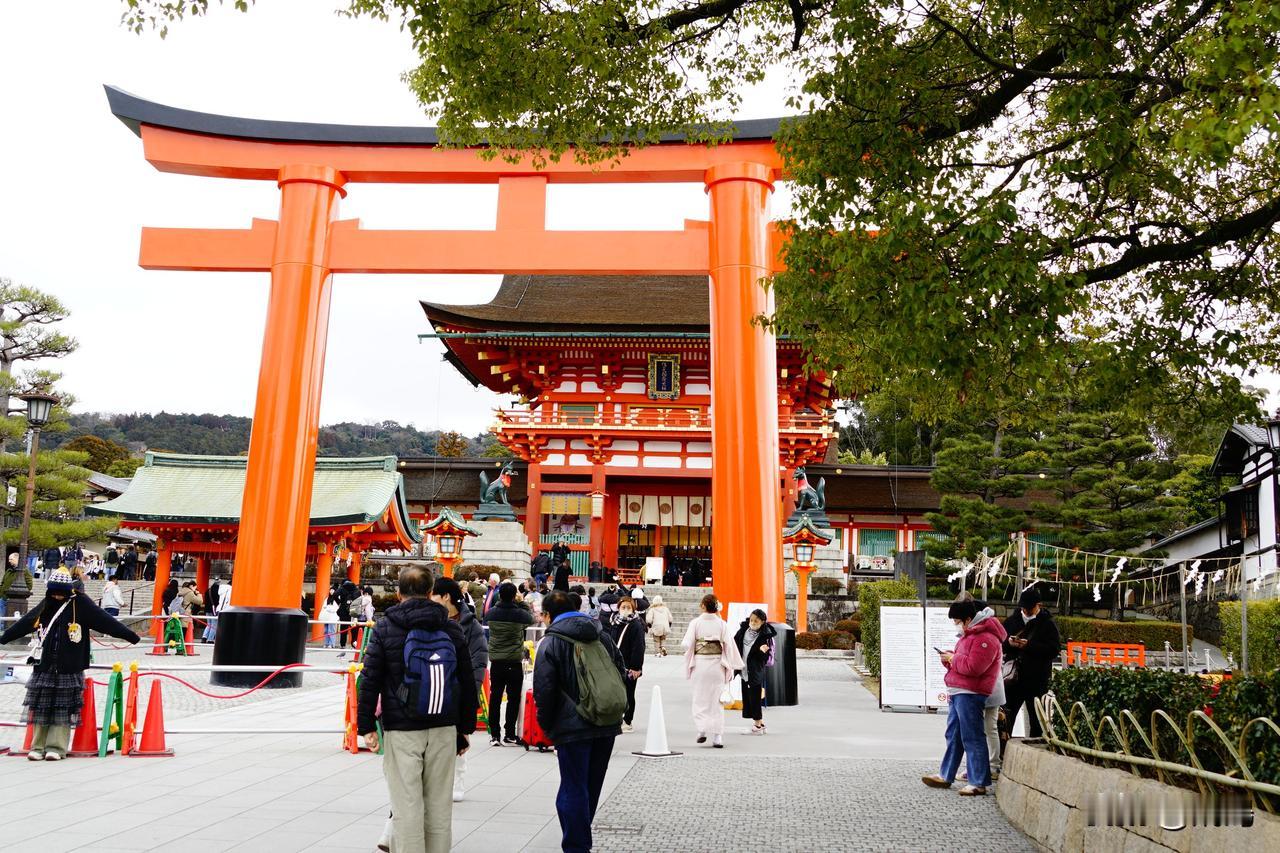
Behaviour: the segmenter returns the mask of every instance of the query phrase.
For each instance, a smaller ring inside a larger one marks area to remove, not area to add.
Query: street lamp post
[[[27,421],[32,433],[29,457],[29,466],[20,536],[19,559],[17,573],[6,594],[7,613],[16,615],[27,612],[27,602],[32,592],[26,580],[30,520],[34,498],[40,430],[48,421],[53,407],[58,401],[56,397],[41,393],[31,393],[20,396],[27,404]]]

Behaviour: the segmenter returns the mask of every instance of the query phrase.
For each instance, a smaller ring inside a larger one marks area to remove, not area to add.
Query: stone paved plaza
[[[695,745],[681,657],[648,660],[634,734],[619,737],[597,822],[596,845],[600,851],[839,850],[1031,850],[1031,843],[1002,818],[992,797],[969,800],[921,786],[918,777],[937,768],[944,720],[934,715],[883,714],[843,660],[800,661],[801,706],[766,710],[769,736],[747,737],[737,713],[730,711],[724,751]],[[0,784],[8,793],[4,850],[38,853],[136,851],[372,851],[388,808],[379,758],[364,751],[357,757],[339,751],[337,734],[173,734],[168,738],[176,757],[83,759],[37,764],[0,755]],[[560,849],[554,801],[558,778],[555,756],[508,747],[492,749],[479,737],[469,759],[467,798],[454,810],[454,843],[458,851],[552,851]],[[172,729],[340,728],[342,687],[317,674],[304,690],[254,693],[253,701],[200,699],[165,680],[165,715]],[[643,747],[652,685],[661,685],[671,747],[684,755],[665,759],[639,759],[631,753]],[[84,819],[49,820],[50,803],[85,804]],[[22,688],[0,687],[1,716],[11,719]]]

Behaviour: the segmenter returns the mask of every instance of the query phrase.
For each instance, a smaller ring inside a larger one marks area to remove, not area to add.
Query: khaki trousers
[[[392,853],[448,853],[451,843],[452,798],[457,747],[457,731],[454,725],[415,731],[384,731],[383,768],[388,787],[394,827]]]

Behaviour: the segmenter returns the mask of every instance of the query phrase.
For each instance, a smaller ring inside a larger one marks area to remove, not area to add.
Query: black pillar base
[[[214,665],[245,665],[277,667],[304,661],[309,617],[299,609],[230,606],[219,612],[213,658]],[[270,672],[212,672],[212,683],[219,686],[253,687],[268,676]],[[301,686],[302,673],[285,673],[276,676],[265,686],[269,688],[287,688]]]

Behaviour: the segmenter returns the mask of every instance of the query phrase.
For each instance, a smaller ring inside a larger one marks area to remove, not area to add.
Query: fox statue
[[[481,484],[480,501],[485,504],[494,504],[509,505],[508,494],[508,489],[511,484],[515,471],[512,463],[507,463],[502,468],[497,478],[491,482],[485,472],[480,472],[479,476]]]
[[[816,490],[808,483],[805,467],[798,467],[793,474],[797,485],[796,511],[815,510],[821,511],[825,509],[825,478],[819,478]]]

